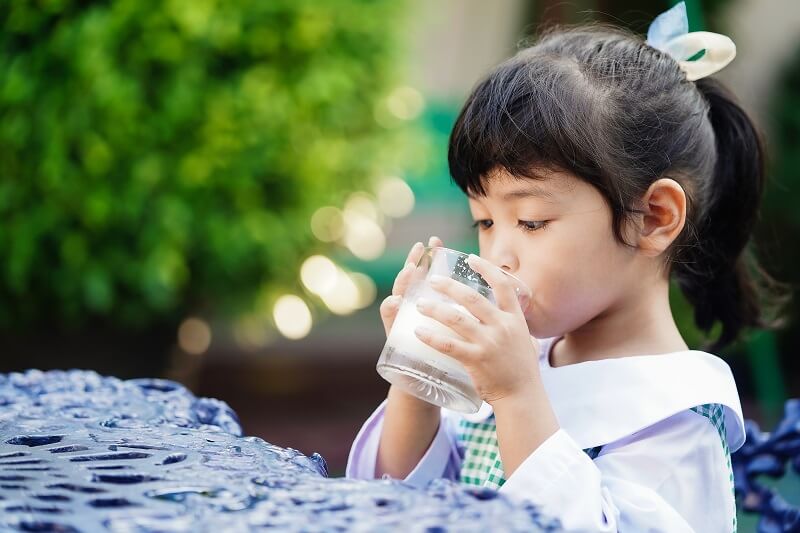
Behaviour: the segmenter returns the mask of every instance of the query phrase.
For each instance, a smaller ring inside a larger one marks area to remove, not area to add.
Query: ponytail
[[[699,208],[696,226],[696,243],[685,249],[683,259],[674,263],[675,278],[680,288],[694,308],[695,324],[707,333],[718,320],[721,324],[721,334],[709,349],[716,351],[734,341],[743,329],[749,327],[773,328],[778,324],[763,315],[771,297],[766,294],[767,289],[778,286],[760,267],[748,247],[748,242],[758,217],[759,206],[765,182],[765,153],[762,139],[751,120],[723,84],[712,78],[703,78],[694,83],[709,105],[709,117],[716,140],[716,160],[712,181]]]

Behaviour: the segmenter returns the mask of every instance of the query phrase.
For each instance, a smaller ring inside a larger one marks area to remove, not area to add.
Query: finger
[[[439,302],[426,298],[420,297],[416,303],[417,309],[421,314],[429,317],[448,327],[464,338],[473,341],[479,338],[480,332],[479,333],[480,322],[474,317],[460,310],[453,306]]]
[[[392,295],[403,295],[408,284],[411,278],[411,274],[424,251],[424,247],[421,242],[417,242],[412,247],[406,259],[406,263],[396,277],[392,289]]]
[[[415,264],[408,262],[398,274],[395,279],[392,289],[392,295],[399,296],[403,295],[410,281],[413,272],[415,268]]]
[[[472,361],[475,357],[474,349],[470,343],[439,333],[434,332],[430,329],[423,326],[418,326],[414,331],[416,336],[424,343],[433,348],[441,353],[454,358],[462,363]]]
[[[384,299],[380,306],[379,311],[384,325],[385,331],[388,336],[402,301],[402,296],[391,295]]]
[[[432,236],[429,238],[428,247],[432,247],[436,246],[443,247],[444,245],[443,241],[438,237],[436,236]]]
[[[471,253],[467,261],[468,265],[474,270],[481,275],[491,288],[498,308],[504,311],[509,312],[522,311],[517,298],[517,294],[510,278],[498,267],[488,261]]]
[[[412,263],[415,265],[418,263],[424,251],[424,247],[423,243],[418,241],[412,247],[406,259],[406,263]]]
[[[495,322],[497,310],[495,306],[485,297],[472,288],[460,282],[450,278],[439,275],[432,275],[429,282],[432,288],[438,292],[448,297],[465,308],[478,320],[483,323],[490,324]]]

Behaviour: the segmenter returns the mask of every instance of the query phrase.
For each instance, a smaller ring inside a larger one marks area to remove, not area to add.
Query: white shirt
[[[554,368],[549,365],[549,351],[555,339],[541,340],[540,375],[561,428],[523,461],[499,490],[511,498],[535,502],[545,514],[560,520],[565,531],[610,532],[668,532],[729,533],[735,530],[736,513],[729,459],[717,429],[707,418],[689,409],[703,404],[720,404],[724,407],[725,437],[731,454],[742,446],[745,438],[744,423],[737,388],[729,366],[718,357],[699,350],[591,361]],[[426,453],[404,481],[422,487],[439,476],[457,481],[463,456],[456,437],[460,418],[480,423],[492,414],[492,406],[484,402],[476,414],[461,414],[442,407],[440,427]],[[365,421],[351,448],[345,475],[350,478],[373,479],[386,400]],[[582,450],[603,445],[602,452],[593,460]]]

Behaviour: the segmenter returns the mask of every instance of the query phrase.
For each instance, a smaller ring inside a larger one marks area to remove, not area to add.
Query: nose
[[[509,239],[495,238],[489,245],[482,257],[486,259],[490,262],[511,274],[515,274],[519,267],[519,260]]]

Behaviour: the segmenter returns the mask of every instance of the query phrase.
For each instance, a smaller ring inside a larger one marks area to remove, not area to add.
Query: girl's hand
[[[407,257],[405,266],[397,275],[393,285],[392,294],[385,299],[380,306],[380,313],[387,337],[395,319],[405,292],[412,277],[411,275],[424,250],[423,242],[417,242],[411,249]],[[442,240],[435,236],[431,236],[429,240],[428,246],[443,246]]]
[[[482,399],[491,403],[507,398],[528,394],[539,379],[539,347],[529,332],[521,305],[511,282],[498,268],[484,259],[471,255],[468,261],[469,266],[483,277],[492,288],[497,304],[496,306],[475,290],[455,280],[440,276],[431,276],[431,286],[468,310],[472,316],[444,303],[422,298],[418,299],[418,310],[455,331],[463,340],[451,335],[434,333],[427,328],[418,328],[414,331],[419,339],[439,351],[461,362],[469,373]]]

